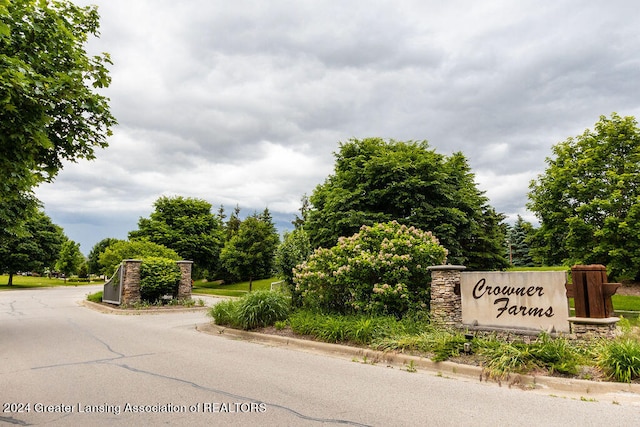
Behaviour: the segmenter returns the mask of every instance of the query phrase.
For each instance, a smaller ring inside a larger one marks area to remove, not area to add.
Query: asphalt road
[[[211,335],[197,331],[195,326],[209,321],[204,312],[133,315],[102,314],[78,303],[97,287],[79,287],[0,292],[0,394],[2,405],[0,425],[137,425],[305,426],[334,425],[361,426],[512,426],[640,426],[640,402],[611,403],[589,398],[582,399],[547,395],[470,380],[440,376],[428,371],[409,372],[400,368],[356,362],[342,358],[231,339],[222,335]]]

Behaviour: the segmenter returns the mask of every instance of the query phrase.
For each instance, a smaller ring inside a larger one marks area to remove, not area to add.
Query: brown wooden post
[[[597,265],[578,265],[571,267],[573,285],[567,285],[567,297],[574,297],[575,316],[581,318],[606,318],[613,315],[613,308],[611,297],[616,291],[620,284],[616,283],[607,283],[606,266]]]
[[[575,317],[569,318],[572,333],[579,339],[611,339],[617,336],[616,324],[619,320],[614,314],[611,298],[621,284],[617,283],[607,283],[606,267],[602,265],[577,265],[572,267],[572,284],[567,286],[567,297],[574,297]]]

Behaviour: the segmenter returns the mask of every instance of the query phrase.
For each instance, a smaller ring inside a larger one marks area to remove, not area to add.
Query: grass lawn
[[[225,296],[234,296],[241,297],[249,291],[249,281],[230,284],[220,284],[216,282],[208,282],[196,281],[194,283],[192,292],[195,293]],[[277,282],[281,279],[275,277],[271,278],[253,281],[251,290],[269,290],[271,287],[271,283]]]
[[[94,285],[105,282],[101,280],[94,280],[90,283],[84,282],[80,283],[71,281],[71,279],[65,283],[64,279],[58,279],[54,278],[50,279],[46,277],[39,277],[15,275],[13,277],[13,286],[8,286],[7,284],[9,279],[9,275],[0,275],[0,290],[7,290],[29,288],[63,286]]]
[[[611,298],[614,310],[631,311],[640,311],[640,296],[621,295],[617,295],[613,294]]]

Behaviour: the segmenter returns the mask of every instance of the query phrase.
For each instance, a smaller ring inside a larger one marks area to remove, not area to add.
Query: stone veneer
[[[602,319],[570,317],[569,320],[571,326],[572,338],[580,340],[605,339],[612,339],[617,337],[621,332],[617,327],[617,323],[620,319],[616,317],[611,317]]]
[[[427,267],[431,272],[431,290],[430,309],[431,321],[435,324],[447,327],[457,328],[462,326],[461,292],[460,291],[460,272],[467,267],[456,265],[440,265]]]
[[[191,274],[192,269],[193,261],[178,261],[177,263],[180,269],[181,273],[181,279],[178,288],[177,298],[180,300],[191,300],[192,285]]]
[[[141,301],[140,286],[140,268],[143,260],[134,260],[131,259],[123,261],[122,296],[121,305],[127,305],[134,304]],[[190,300],[192,288],[191,274],[193,261],[178,261],[177,263],[180,269],[181,277],[178,288],[177,298],[183,300]]]
[[[140,302],[141,298],[140,293],[140,269],[142,262],[141,260],[134,260],[130,259],[123,261],[122,295],[121,305],[127,305]]]

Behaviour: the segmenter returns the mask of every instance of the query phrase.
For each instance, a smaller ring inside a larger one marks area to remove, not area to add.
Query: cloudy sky
[[[635,0],[577,1],[373,1],[76,0],[77,4],[98,4],[101,18],[101,38],[90,41],[90,52],[110,52],[114,64],[111,68],[112,84],[106,92],[118,122],[108,148],[97,152],[97,160],[67,164],[54,183],[43,186],[36,191],[50,217],[88,254],[93,245],[105,237],[126,238],[141,216],[148,217],[158,196],[200,197],[229,212],[238,204],[245,215],[268,207],[284,228],[294,216],[303,194],[308,194],[331,173],[338,142],[374,136],[399,140],[426,140],[442,155],[462,151],[469,160],[478,183],[496,209],[513,220],[518,213],[535,222],[525,207],[529,181],[544,171],[551,146],[594,126],[600,116],[615,112],[640,118],[640,18]]]

